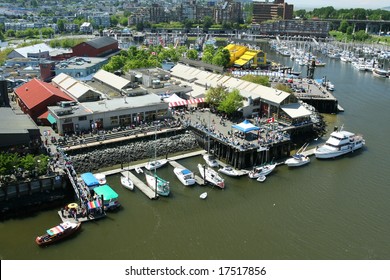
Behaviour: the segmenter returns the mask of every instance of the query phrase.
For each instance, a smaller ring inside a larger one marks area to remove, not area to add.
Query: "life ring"
[[[76,203],[70,203],[69,205],[68,203],[68,208],[73,209],[77,209],[78,208],[78,204]]]

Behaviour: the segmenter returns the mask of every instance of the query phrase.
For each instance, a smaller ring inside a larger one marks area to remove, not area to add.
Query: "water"
[[[324,58],[327,67],[316,69],[315,78],[326,76],[336,87],[335,95],[346,112],[326,116],[329,132],[337,125],[344,125],[347,130],[364,134],[367,146],[362,150],[335,160],[318,160],[313,158],[309,165],[294,170],[281,165],[262,183],[247,178],[226,178],[226,190],[207,187],[185,187],[175,178],[171,165],[158,170],[159,175],[171,181],[171,196],[154,201],[149,200],[139,191],[130,192],[120,185],[119,175],[108,178],[108,182],[119,194],[123,208],[118,213],[111,213],[103,220],[83,224],[82,231],[73,238],[46,248],[39,248],[34,241],[36,236],[60,221],[56,209],[39,213],[27,218],[10,220],[0,223],[0,258],[8,259],[201,259],[390,259],[390,244],[388,240],[390,233],[390,190],[388,164],[390,149],[387,143],[389,135],[390,81],[374,77],[369,73],[357,72],[351,65]],[[183,165],[197,173],[197,163],[204,161],[199,157],[179,161]],[[210,193],[206,200],[199,199],[199,195],[206,190]],[[277,57],[283,64],[292,65],[287,58]]]

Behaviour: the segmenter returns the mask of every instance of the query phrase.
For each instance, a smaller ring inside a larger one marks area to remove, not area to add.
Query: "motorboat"
[[[134,189],[134,185],[132,181],[129,177],[124,176],[120,176],[122,177],[120,178],[122,186],[126,188],[127,189],[132,190]]]
[[[65,238],[66,238],[75,233],[79,230],[81,226],[80,222],[75,223],[75,222],[66,221],[66,222],[61,223],[58,225],[47,230],[46,233],[40,236],[36,237],[35,242],[40,246],[49,245]]]
[[[209,167],[204,166],[206,165],[198,164],[198,168],[201,175],[203,179],[204,179],[208,182],[222,189],[225,187],[224,180],[218,173],[218,172]]]
[[[256,180],[260,182],[264,182],[266,180],[266,176],[264,175],[260,175]]]
[[[168,161],[169,160],[163,159],[159,160],[156,160],[148,162],[145,166],[146,169],[150,171],[155,170],[153,169],[157,169],[165,165]]]
[[[285,161],[285,164],[289,166],[290,167],[296,167],[304,165],[309,163],[310,162],[310,158],[307,156],[303,154],[303,153],[308,146],[310,144],[308,143],[306,144],[305,144],[290,158]]]
[[[239,174],[233,167],[229,166],[224,166],[224,167],[219,169],[218,172],[219,172],[226,175],[230,176],[235,177],[239,176]]]
[[[297,153],[290,158],[285,161],[285,164],[290,167],[296,167],[304,165],[309,163],[310,162],[310,158],[307,156],[301,153]]]
[[[205,154],[204,156],[203,154],[203,157],[206,162],[208,166],[213,167],[218,167],[219,165],[214,156],[213,156],[209,154]]]
[[[169,196],[170,192],[170,190],[169,181],[167,181],[157,176],[157,174],[150,172],[145,172],[145,176],[147,183],[148,186],[159,195],[164,196]]]
[[[373,75],[377,77],[380,77],[385,78],[389,77],[389,72],[387,70],[378,68],[374,68],[372,71]]]
[[[257,167],[256,167],[251,171],[248,174],[249,178],[256,179],[262,175],[266,176],[266,175],[270,174],[275,168],[276,166],[275,162],[274,164],[268,164],[263,166]]]
[[[206,199],[208,195],[207,191],[206,193],[205,191],[204,193],[202,193],[199,197],[202,199]]]
[[[361,135],[357,135],[354,133],[343,130],[343,126],[341,128],[331,133],[329,138],[323,146],[318,146],[315,150],[315,154],[316,158],[322,159],[333,158],[349,153],[361,148],[365,145],[365,141]]]
[[[105,175],[101,173],[96,173],[98,174],[94,174],[94,175],[98,181],[99,183],[99,185],[105,185],[106,183],[106,177]]]
[[[173,171],[179,180],[186,186],[192,185],[196,183],[195,178],[193,172],[192,172],[188,169],[176,167]]]

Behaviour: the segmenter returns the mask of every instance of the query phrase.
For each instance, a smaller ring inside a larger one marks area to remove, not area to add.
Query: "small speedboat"
[[[219,169],[218,171],[223,174],[230,176],[235,177],[239,176],[239,174],[233,167],[229,166],[225,166],[225,167]]]
[[[256,180],[260,182],[264,182],[266,180],[266,176],[262,175],[260,175]]]
[[[208,194],[206,193],[208,192],[205,192],[203,193],[199,196],[201,199],[206,199]]]
[[[309,163],[310,162],[310,158],[309,157],[299,153],[299,154],[297,153],[290,158],[285,161],[285,164],[290,167],[296,167],[304,165]]]
[[[134,189],[134,185],[132,181],[129,177],[121,176],[121,182],[122,186],[126,188],[127,189],[132,190]]]

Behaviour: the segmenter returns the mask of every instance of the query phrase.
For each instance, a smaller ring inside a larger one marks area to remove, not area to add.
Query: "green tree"
[[[340,26],[338,30],[343,33],[346,33],[347,29],[349,25],[347,21],[346,20],[342,20],[344,21],[341,21]]]
[[[352,35],[353,31],[353,27],[352,26],[348,26],[346,32],[346,34],[351,35]]]
[[[227,92],[226,88],[221,85],[220,85],[216,87],[210,87],[212,88],[208,89],[205,95],[205,99],[207,103],[209,103],[211,107],[217,108],[225,98],[226,94],[227,96]]]
[[[218,110],[226,113],[230,115],[236,112],[239,108],[243,107],[243,98],[240,94],[239,90],[235,89],[230,92],[226,94],[225,98],[223,99],[218,107]]]
[[[209,16],[205,16],[203,19],[203,30],[207,30],[211,27],[213,23],[213,19]]]
[[[15,30],[10,29],[6,31],[6,36],[9,37],[15,37],[16,35],[16,34]]]
[[[60,32],[64,32],[65,30],[65,26],[66,20],[62,19],[58,19],[60,20],[57,20],[57,25]]]
[[[191,49],[187,51],[187,58],[190,59],[194,60],[198,59],[198,51],[194,49]]]
[[[202,59],[203,62],[211,64],[213,60],[213,54],[209,52],[203,52]]]

